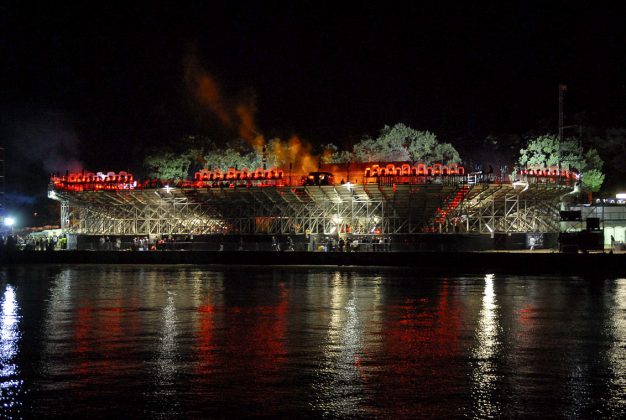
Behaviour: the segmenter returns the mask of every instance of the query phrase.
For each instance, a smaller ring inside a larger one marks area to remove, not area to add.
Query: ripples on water
[[[501,277],[424,278],[410,271],[304,269],[108,266],[32,267],[0,268],[0,413],[7,417],[71,416],[232,417],[254,415],[352,417],[542,417],[546,415],[572,417],[623,417],[626,410],[626,279],[593,280],[572,278]]]

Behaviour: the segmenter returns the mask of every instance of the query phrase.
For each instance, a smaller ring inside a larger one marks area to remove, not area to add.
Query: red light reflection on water
[[[444,284],[436,306],[433,310],[429,309],[427,300],[406,299],[404,305],[389,307],[389,319],[384,332],[388,349],[397,359],[409,362],[390,366],[398,373],[403,373],[422,368],[419,364],[407,359],[414,355],[420,358],[431,357],[440,359],[453,356],[459,349],[460,311],[458,307],[451,304],[449,300],[447,283]]]
[[[380,408],[380,413],[394,413],[401,416],[420,415],[429,416],[428,409],[432,407],[432,398],[444,397],[451,391],[447,385],[455,381],[457,376],[462,375],[454,365],[453,361],[460,351],[461,319],[461,309],[457,298],[449,295],[448,284],[444,282],[435,306],[427,299],[407,298],[402,304],[388,307],[384,326],[381,332],[383,339],[383,350],[389,363],[384,371],[370,381],[394,392],[373,393],[387,398],[375,402],[374,406]],[[403,401],[397,406],[394,401]],[[415,395],[404,395],[408,393]]]
[[[208,304],[198,307],[198,322],[197,345],[199,362],[196,368],[196,374],[205,375],[211,373],[214,367],[214,352],[216,348],[214,341],[214,326],[215,306]]]
[[[76,363],[72,365],[73,373],[85,377],[98,376],[98,382],[105,382],[113,379],[118,374],[124,373],[136,363],[125,352],[124,336],[135,336],[141,327],[137,314],[125,310],[122,297],[114,299],[111,303],[115,306],[105,307],[93,307],[90,302],[82,300],[75,313],[73,345],[74,351],[77,355]],[[138,305],[137,299],[132,299],[128,305]]]
[[[231,323],[240,327],[239,331],[231,330],[224,339],[227,352],[235,355],[239,350],[242,362],[241,369],[253,369],[258,372],[263,371],[276,370],[281,367],[285,354],[284,341],[286,326],[286,315],[288,307],[288,295],[281,292],[279,303],[275,305],[262,305],[251,307],[239,307],[227,308],[225,313],[226,323]]]
[[[90,373],[89,353],[92,351],[92,340],[89,338],[92,331],[93,316],[92,318],[92,308],[89,306],[85,306],[85,303],[81,303],[76,311],[76,319],[74,325],[74,338],[73,342],[74,346],[74,350],[77,354],[77,363],[73,366],[75,371],[74,373],[82,376]]]
[[[196,335],[197,362],[195,370],[196,378],[193,384],[208,390],[207,385],[215,382],[227,387],[229,383],[236,384],[244,381],[248,383],[245,398],[247,402],[257,404],[260,408],[265,403],[274,399],[272,395],[276,388],[270,385],[281,378],[280,372],[286,360],[285,340],[287,316],[289,305],[289,294],[284,284],[279,284],[278,301],[275,305],[239,306],[230,307],[203,302],[198,308],[198,319]],[[221,398],[236,404],[236,399],[241,400],[242,396],[221,394]]]

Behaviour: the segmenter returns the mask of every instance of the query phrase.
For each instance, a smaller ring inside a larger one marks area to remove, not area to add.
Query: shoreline
[[[258,266],[325,266],[394,267],[415,268],[417,273],[483,274],[487,273],[504,274],[617,275],[626,275],[626,253],[594,253],[584,254],[537,251],[533,252],[379,252],[353,252],[349,253],[331,252],[282,252],[260,251],[147,251],[143,252],[123,251],[21,251],[0,255],[0,265],[34,264],[175,264]]]

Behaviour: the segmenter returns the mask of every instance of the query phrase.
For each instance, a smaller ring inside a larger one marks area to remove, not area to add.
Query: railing
[[[125,183],[112,181],[84,182],[71,182],[59,180],[52,180],[48,190],[57,190],[77,192],[88,191],[119,191],[170,188],[194,189],[217,188],[238,188],[261,187],[272,187],[293,186],[288,178],[271,178],[269,179],[236,179],[224,180],[220,179],[210,180],[172,180],[150,179],[141,182]],[[293,184],[298,186],[302,185],[301,183]]]

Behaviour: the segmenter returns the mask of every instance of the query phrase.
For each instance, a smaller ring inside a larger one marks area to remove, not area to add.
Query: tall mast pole
[[[561,146],[563,142],[564,115],[564,91],[565,93],[568,87],[564,84],[559,84],[559,98],[558,96],[559,102],[559,110],[558,133],[558,139],[559,143],[558,150],[558,162],[559,170],[561,167]]]

